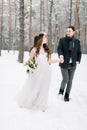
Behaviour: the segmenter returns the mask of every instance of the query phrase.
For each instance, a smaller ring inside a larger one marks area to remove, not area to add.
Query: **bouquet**
[[[27,73],[33,73],[37,67],[37,64],[35,60],[28,60],[25,64],[25,65],[27,68]]]

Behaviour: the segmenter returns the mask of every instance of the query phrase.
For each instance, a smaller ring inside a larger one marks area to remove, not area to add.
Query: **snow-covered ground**
[[[70,96],[71,99],[70,102],[64,102],[62,98],[58,96],[59,86],[60,88],[61,76],[60,69],[57,63],[53,64],[50,66],[52,71],[52,78],[51,82],[49,98],[48,103],[48,107],[46,111],[46,112],[30,110],[22,108],[19,108],[15,101],[15,97],[17,93],[22,86],[27,76],[25,65],[17,62],[18,53],[13,54],[13,52],[8,53],[7,51],[2,51],[2,55],[0,58],[0,130],[87,130],[87,55],[82,55],[82,58],[81,63],[77,68],[73,82],[73,85],[72,90]],[[25,62],[28,58],[28,53],[25,53],[25,57],[24,60]],[[52,54],[53,58],[57,58],[57,54]]]

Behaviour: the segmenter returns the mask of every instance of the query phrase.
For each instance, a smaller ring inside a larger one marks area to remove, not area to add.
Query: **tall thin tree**
[[[1,56],[2,44],[2,38],[3,26],[3,0],[2,0],[1,7],[1,21],[0,19],[1,25],[0,30],[1,34],[0,39],[0,56]]]
[[[40,32],[42,29],[42,25],[43,23],[42,20],[43,22],[42,18],[43,20],[42,13],[42,6],[43,2],[44,1],[40,0]]]
[[[70,16],[69,25],[73,24],[72,23],[72,0],[70,0]]]
[[[80,4],[80,0],[76,0],[76,5],[75,18],[75,24],[76,34],[77,38],[80,38],[80,27],[79,14]]]
[[[32,0],[30,0],[29,10],[30,14],[29,19],[29,45],[31,48],[31,43],[32,39],[31,41],[32,35]]]
[[[19,9],[19,50],[18,61],[21,63],[23,63],[24,53],[24,0],[20,0],[19,5],[20,6]]]
[[[46,24],[47,26],[46,27],[47,29],[46,29],[48,33],[48,22],[49,22],[48,19],[49,14],[48,11],[48,0],[46,0]]]
[[[49,17],[48,22],[49,20],[48,27],[48,31],[49,29],[48,34],[48,42],[51,49],[52,49],[52,18],[53,6],[53,0],[49,0],[50,4],[49,10],[49,14],[48,19]]]
[[[12,49],[11,40],[11,35],[12,27],[12,23],[11,10],[11,1],[10,0],[8,1],[9,3],[9,44],[8,51]]]
[[[45,25],[46,27],[45,22],[45,17],[46,19],[45,12],[45,4],[44,0],[42,2],[43,8],[42,6],[43,13],[42,17],[43,15],[43,31],[45,31]]]

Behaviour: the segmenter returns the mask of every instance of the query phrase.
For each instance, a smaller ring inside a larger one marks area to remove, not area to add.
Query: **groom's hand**
[[[64,63],[64,59],[63,55],[60,55],[60,63]]]

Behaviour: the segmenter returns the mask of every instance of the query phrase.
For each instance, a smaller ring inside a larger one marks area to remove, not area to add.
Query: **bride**
[[[30,60],[36,59],[34,60],[37,62],[38,66],[35,71],[35,72],[31,74],[30,72],[29,74],[20,93],[18,95],[17,102],[20,107],[22,107],[30,109],[39,109],[43,111],[45,111],[47,107],[48,98],[50,85],[51,75],[50,64],[53,63],[60,61],[58,59],[56,60],[51,60],[51,53],[49,48],[47,44],[46,45],[47,40],[47,36],[43,33],[44,34],[40,34],[40,35],[35,37],[36,41],[34,41],[35,44],[34,45],[30,52]]]

